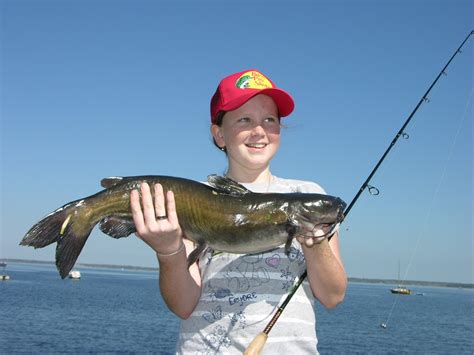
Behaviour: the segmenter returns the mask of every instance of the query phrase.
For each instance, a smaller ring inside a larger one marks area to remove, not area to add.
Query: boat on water
[[[390,289],[391,293],[396,294],[407,295],[411,295],[411,290],[406,287],[402,286],[400,282],[400,261],[399,259],[398,266],[398,286]]]
[[[0,261],[0,266],[2,269],[2,271],[0,275],[0,281],[5,281],[10,280],[10,276],[6,274],[5,269],[7,265],[7,263],[2,261],[1,263]]]
[[[80,271],[74,270],[69,272],[68,276],[70,279],[74,279],[77,280],[81,278],[81,274]]]
[[[392,288],[390,291],[395,294],[409,295],[411,294],[411,290],[405,287],[399,286],[398,287]]]

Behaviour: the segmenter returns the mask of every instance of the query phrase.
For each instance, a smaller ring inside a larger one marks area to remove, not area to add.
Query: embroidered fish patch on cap
[[[235,84],[237,88],[244,89],[249,88],[254,89],[258,89],[273,88],[273,86],[269,80],[264,75],[257,71],[249,71],[246,72],[238,78]]]

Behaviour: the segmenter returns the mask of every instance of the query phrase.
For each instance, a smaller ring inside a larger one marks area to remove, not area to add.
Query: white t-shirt
[[[284,253],[284,246],[259,254],[246,255],[215,252],[208,250],[199,260],[202,282],[202,294],[199,302],[189,319],[181,321],[180,333],[175,354],[242,354],[256,335],[262,332],[296,280],[306,269],[304,256],[299,242],[293,240],[289,256]],[[304,281],[287,306],[269,335],[262,354],[317,354],[316,322],[314,308],[314,299],[308,282]],[[325,194],[324,190],[317,184],[305,181],[284,179],[273,176],[270,184],[241,184],[253,192],[275,192],[284,193],[293,192],[316,193]]]

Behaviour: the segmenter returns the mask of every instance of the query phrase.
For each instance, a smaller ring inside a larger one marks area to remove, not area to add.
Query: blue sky
[[[54,260],[54,246],[38,250],[17,246],[25,232],[38,220],[64,203],[98,192],[101,177],[158,174],[204,180],[208,174],[225,171],[225,157],[212,144],[209,132],[209,100],[223,75],[256,67],[293,95],[297,108],[284,122],[283,145],[271,168],[276,176],[318,181],[328,192],[350,202],[410,112],[457,47],[474,26],[472,1],[451,0],[411,1],[169,1],[52,1],[2,0],[1,5],[1,231],[0,258]],[[472,95],[473,37],[432,91],[429,104],[423,104],[407,130],[410,140],[401,139],[371,182],[382,191],[376,198],[364,192],[342,227],[341,246],[347,273],[352,277],[396,278],[400,259],[403,279],[473,282]],[[94,230],[78,262],[156,266],[155,256],[147,246],[134,237],[117,241]]]

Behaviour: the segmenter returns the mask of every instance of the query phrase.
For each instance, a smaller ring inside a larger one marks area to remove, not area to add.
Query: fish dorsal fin
[[[122,182],[124,178],[122,177],[106,177],[101,180],[101,186],[105,188],[110,188]]]
[[[246,194],[252,192],[242,185],[229,178],[213,174],[208,176],[207,180],[210,185],[220,192],[223,193],[238,197],[238,196],[242,196]]]

